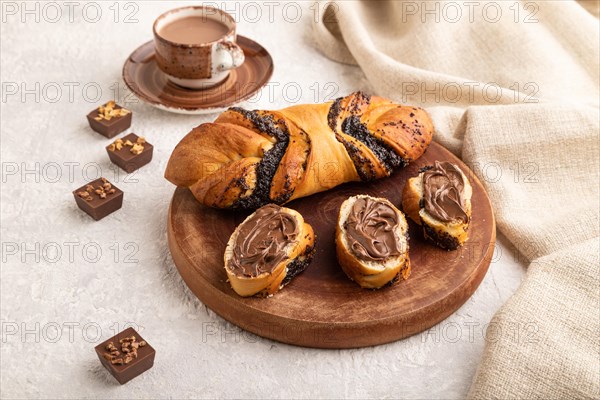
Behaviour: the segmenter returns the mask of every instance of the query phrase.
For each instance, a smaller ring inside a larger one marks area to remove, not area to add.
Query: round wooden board
[[[313,227],[317,236],[315,257],[307,269],[271,298],[241,298],[230,288],[223,265],[223,255],[228,239],[235,228],[249,213],[210,209],[199,204],[187,188],[176,188],[170,207],[168,218],[168,242],[174,261],[185,282],[200,300],[225,319],[255,334],[290,344],[322,348],[351,348],[388,343],[428,329],[446,318],[461,306],[475,291],[487,271],[493,253],[495,241],[495,223],[490,202],[480,182],[460,160],[434,141],[422,158],[388,178],[369,183],[353,183],[342,185],[329,191],[294,201],[285,206],[298,210]],[[339,207],[347,197],[361,193],[387,198],[400,207],[402,189],[408,178],[416,175],[421,167],[432,164],[435,160],[450,161],[459,165],[468,176],[473,187],[472,218],[468,240],[462,248],[452,252],[447,252],[424,240],[420,226],[410,222],[410,254],[412,273],[409,279],[379,290],[365,290],[349,280],[338,265],[335,254],[334,233]]]

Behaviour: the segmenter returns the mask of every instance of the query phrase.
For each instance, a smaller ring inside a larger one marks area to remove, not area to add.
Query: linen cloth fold
[[[600,111],[600,70],[598,1],[507,2],[393,1],[343,1],[321,4],[321,13],[313,25],[316,43],[325,55],[339,62],[355,64],[361,67],[376,93],[399,102],[424,106],[431,113],[436,129],[434,139],[462,157],[484,184],[493,204],[498,227],[529,264],[524,283],[490,321],[497,334],[488,336],[482,359],[469,392],[469,398],[600,398]]]

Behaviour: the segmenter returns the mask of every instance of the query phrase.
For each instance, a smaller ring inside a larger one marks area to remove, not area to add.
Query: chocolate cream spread
[[[465,201],[464,196],[465,184],[464,177],[459,168],[454,164],[447,162],[440,162],[436,161],[434,167],[424,172],[423,177],[424,203],[424,207],[427,212],[436,219],[447,223],[461,221],[466,224],[469,218],[465,210]]]
[[[269,273],[287,257],[285,247],[291,242],[295,241],[299,233],[299,228],[296,218],[286,212],[282,212],[282,208],[272,203],[257,210],[251,218],[244,222],[234,243],[233,256],[229,265],[230,270],[239,276],[256,277],[265,272]]]
[[[368,261],[385,261],[390,257],[399,255],[401,251],[399,242],[394,232],[398,224],[398,213],[387,203],[369,198],[359,198],[354,203],[346,221],[345,225],[347,232],[347,239],[350,246],[355,255],[360,259]]]

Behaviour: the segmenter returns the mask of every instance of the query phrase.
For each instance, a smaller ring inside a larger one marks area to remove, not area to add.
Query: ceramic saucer
[[[231,71],[230,75],[221,83],[209,89],[199,90],[186,89],[170,82],[157,66],[155,58],[154,42],[150,41],[137,48],[129,57],[123,68],[123,79],[131,91],[140,99],[154,106],[167,111],[185,114],[206,114],[219,112],[251,97],[267,84],[273,72],[273,60],[269,53],[259,44],[248,38],[238,35],[236,42],[244,51],[245,61],[241,66]]]

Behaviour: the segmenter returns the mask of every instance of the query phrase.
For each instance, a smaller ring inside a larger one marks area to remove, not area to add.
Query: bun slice
[[[455,250],[467,240],[469,226],[471,218],[471,206],[472,188],[469,181],[464,173],[456,164],[435,161],[435,165],[422,168],[418,176],[409,179],[403,190],[402,206],[405,213],[416,223],[423,226],[424,236],[440,247],[449,250]]]
[[[306,268],[311,261],[314,251],[315,236],[312,227],[305,222],[301,214],[294,210],[273,204],[269,204],[260,208],[250,215],[235,229],[228,242],[224,256],[224,265],[231,286],[236,293],[243,297],[254,296],[269,297],[278,291]]]
[[[377,289],[396,281],[399,276],[406,280],[410,273],[410,264],[408,250],[408,226],[404,215],[389,200],[382,198],[376,198],[366,195],[357,195],[349,198],[341,205],[336,230],[336,248],[338,260],[342,268],[348,277],[364,288]]]

